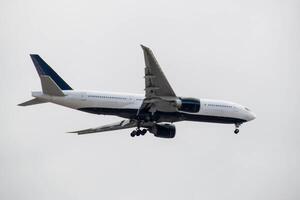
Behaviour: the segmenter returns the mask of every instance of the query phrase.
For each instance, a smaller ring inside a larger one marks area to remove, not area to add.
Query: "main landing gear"
[[[130,137],[140,136],[141,135],[145,135],[147,131],[147,129],[141,129],[143,130],[139,129],[135,129],[137,130],[132,131],[130,135],[132,136]]]
[[[239,126],[242,124],[235,124],[235,128],[234,133],[237,134],[239,133]]]

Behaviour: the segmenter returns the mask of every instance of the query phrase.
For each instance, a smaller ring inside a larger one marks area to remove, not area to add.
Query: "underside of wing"
[[[148,98],[158,96],[171,96],[176,97],[175,93],[169,83],[163,72],[150,48],[141,45],[142,48],[144,53],[145,65],[145,84],[146,98]]]
[[[157,61],[151,49],[145,46],[141,45],[144,54],[145,64],[145,95],[146,97],[141,107],[138,112],[138,116],[142,112],[149,112],[153,113],[157,111],[172,112],[177,111],[176,105],[175,105],[177,97]]]
[[[124,129],[132,128],[137,126],[137,121],[133,120],[123,120],[121,121],[116,123],[105,125],[99,127],[87,129],[75,131],[69,132],[70,133],[77,133],[78,135],[85,134],[95,133],[109,131]]]

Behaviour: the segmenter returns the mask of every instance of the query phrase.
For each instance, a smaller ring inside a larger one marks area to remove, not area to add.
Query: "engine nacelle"
[[[196,113],[200,111],[200,100],[195,98],[179,98],[176,102],[178,110],[186,112]]]
[[[148,130],[155,135],[154,136],[162,138],[174,138],[176,133],[176,129],[174,125],[168,124],[156,124],[156,125],[152,127],[152,128]]]

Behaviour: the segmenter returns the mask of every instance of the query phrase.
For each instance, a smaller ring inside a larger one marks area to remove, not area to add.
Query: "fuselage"
[[[32,96],[60,105],[82,111],[95,114],[110,115],[114,115],[130,119],[134,119],[143,102],[145,96],[141,94],[121,93],[104,92],[94,91],[64,90],[63,92],[66,96],[53,96],[45,94],[41,91],[37,92],[32,92]],[[187,120],[188,121],[196,121],[233,124],[238,124],[255,119],[255,115],[247,108],[239,104],[227,101],[207,99],[200,98],[200,108],[198,112],[186,112],[182,111],[170,112],[156,112],[154,117],[156,122],[174,122]]]

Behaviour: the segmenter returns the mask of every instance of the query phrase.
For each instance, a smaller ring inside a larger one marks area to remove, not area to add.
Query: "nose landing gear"
[[[235,124],[235,128],[234,133],[237,134],[239,133],[239,128],[241,124]]]

